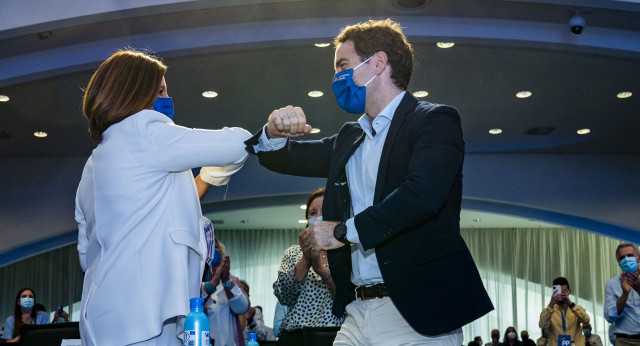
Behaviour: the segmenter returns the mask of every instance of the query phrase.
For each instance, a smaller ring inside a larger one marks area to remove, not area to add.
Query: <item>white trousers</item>
[[[391,345],[398,346],[403,345],[407,346],[414,345],[426,346],[430,345],[439,346],[460,346],[463,341],[463,334],[461,328],[445,334],[429,337],[418,334],[405,320],[398,311],[389,297],[366,300],[357,299],[346,306],[346,318],[334,341],[333,346],[361,345],[366,346],[387,346]]]

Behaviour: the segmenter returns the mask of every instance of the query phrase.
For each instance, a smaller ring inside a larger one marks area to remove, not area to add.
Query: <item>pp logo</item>
[[[571,346],[571,344],[570,340],[565,340],[567,339],[563,340],[562,341],[560,346]]]

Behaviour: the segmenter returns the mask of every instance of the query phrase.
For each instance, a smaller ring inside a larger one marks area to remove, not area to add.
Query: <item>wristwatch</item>
[[[349,244],[349,241],[346,236],[347,236],[347,228],[345,222],[341,222],[335,226],[333,233],[335,238],[339,241],[345,244]]]

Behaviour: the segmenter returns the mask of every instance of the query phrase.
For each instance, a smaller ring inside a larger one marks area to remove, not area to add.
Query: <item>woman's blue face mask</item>
[[[171,119],[173,119],[174,115],[174,107],[173,102],[171,97],[157,97],[155,103],[154,101],[153,110],[164,114]]]
[[[370,60],[374,56],[371,56],[354,68],[341,71],[335,74],[332,83],[332,88],[336,97],[336,99],[340,107],[349,113],[360,114],[364,113],[365,109],[366,93],[366,86],[377,76],[375,75],[363,86],[356,85],[353,79],[353,74],[355,70]]]

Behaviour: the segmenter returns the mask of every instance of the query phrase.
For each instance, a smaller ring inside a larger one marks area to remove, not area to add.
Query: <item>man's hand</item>
[[[266,129],[266,134],[268,138],[297,137],[307,134],[311,131],[312,127],[306,123],[306,118],[303,111],[300,107],[286,106],[288,107],[281,108],[272,112],[269,117]]]
[[[335,249],[346,245],[334,238],[333,231],[338,222],[328,221],[315,221],[309,228],[309,234],[310,244],[312,249],[319,250],[326,250]]]
[[[634,273],[631,274],[624,272],[621,275],[621,282],[623,287],[622,287],[625,292],[629,292],[632,287],[636,292],[640,292],[640,280],[636,274]],[[627,286],[629,287],[625,287],[625,285]]]
[[[562,294],[560,293],[558,294],[553,294],[550,301],[548,306],[551,308],[553,308],[562,298]]]

